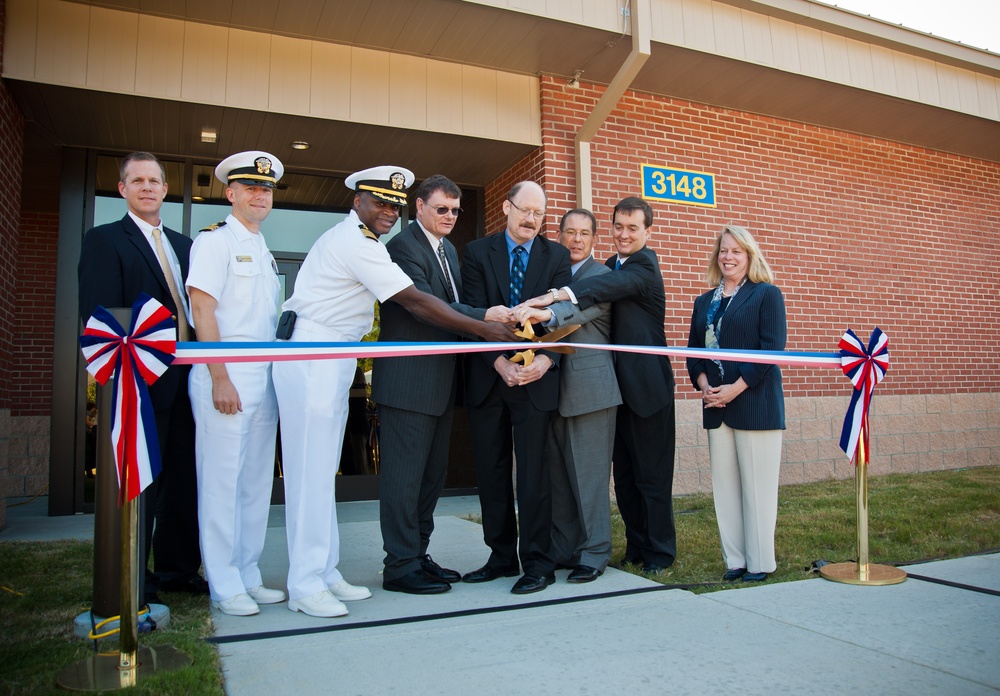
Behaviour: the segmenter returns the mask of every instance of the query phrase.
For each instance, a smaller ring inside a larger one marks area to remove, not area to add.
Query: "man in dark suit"
[[[194,340],[183,290],[189,262],[190,238],[162,226],[160,210],[167,191],[164,167],[151,153],[137,152],[126,156],[121,163],[119,192],[127,200],[128,212],[121,220],[93,228],[85,236],[78,268],[80,314],[85,323],[97,306],[130,308],[141,292],[146,293],[171,310],[178,325],[178,340]],[[208,586],[198,572],[201,562],[198,533],[196,480],[194,456],[194,425],[188,393],[188,366],[172,366],[148,388],[156,419],[162,466],[161,474],[143,493],[144,514],[143,557],[147,566],[151,543],[154,549],[155,574],[146,570],[145,592],[147,601],[157,601],[157,589],[205,594]]]
[[[614,371],[614,354],[609,351],[578,349],[575,353],[562,356],[559,402],[558,410],[551,422],[548,449],[551,466],[553,511],[552,555],[557,564],[573,567],[566,582],[584,583],[596,580],[610,562],[612,551],[609,488],[617,407],[622,401]],[[580,328],[565,340],[573,343],[610,344],[611,303],[598,303],[584,309],[570,302],[560,302],[539,310],[516,310],[518,320],[537,320],[552,328],[581,323]],[[610,269],[594,260],[592,254],[597,222],[590,210],[573,208],[561,219],[559,242],[569,250],[574,283],[590,277],[611,273]]]
[[[463,582],[483,582],[519,574],[519,562],[524,574],[510,590],[517,595],[543,590],[554,581],[554,563],[549,554],[552,516],[549,472],[545,451],[550,416],[558,405],[558,355],[539,351],[529,367],[510,362],[506,353],[472,354],[467,361],[466,399],[475,454],[477,479],[482,510],[484,538],[492,553],[485,566],[464,575]],[[475,307],[512,306],[547,289],[569,284],[571,275],[568,250],[538,234],[542,227],[547,200],[543,189],[533,182],[521,182],[513,187],[502,205],[508,222],[505,231],[471,242],[466,248],[462,266],[465,302]],[[519,517],[515,518],[512,479],[512,447],[517,464],[517,498]],[[520,530],[520,546],[518,550],[518,526]]]
[[[657,573],[672,565],[676,555],[676,542],[672,506],[672,485],[675,447],[674,380],[668,357],[621,352],[616,355],[616,374],[624,403],[618,408],[613,463],[616,498],[626,529],[626,551],[623,564],[641,565],[644,572]],[[615,205],[613,239],[618,255],[605,261],[612,273],[587,278],[525,303],[535,307],[543,307],[555,301],[569,300],[584,310],[598,303],[612,302],[611,342],[623,345],[666,346],[664,331],[665,297],[662,277],[656,255],[647,245],[653,218],[652,210],[648,203],[636,197],[627,197]]]
[[[380,520],[385,552],[383,589],[414,594],[435,594],[447,591],[462,578],[458,572],[440,566],[426,553],[434,526],[433,513],[445,480],[455,399],[459,381],[459,355],[382,358],[373,360],[372,397],[379,407],[380,441]],[[390,257],[413,281],[415,288],[433,295],[474,319],[510,322],[510,308],[498,307],[488,311],[459,304],[464,294],[456,247],[447,239],[460,214],[461,189],[444,176],[435,175],[425,180],[415,192],[417,218],[386,244]],[[416,319],[403,306],[389,300],[381,305],[379,341],[455,342],[462,339],[457,333]]]

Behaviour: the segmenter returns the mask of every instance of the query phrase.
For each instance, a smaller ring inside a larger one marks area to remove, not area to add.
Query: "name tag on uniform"
[[[238,255],[236,257],[236,261],[239,262],[252,262],[252,256]]]

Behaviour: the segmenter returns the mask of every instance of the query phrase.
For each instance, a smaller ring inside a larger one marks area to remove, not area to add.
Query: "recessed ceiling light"
[[[200,202],[204,200],[204,197],[200,196],[193,196],[192,199],[193,201]]]
[[[290,144],[292,148],[298,150],[306,150],[310,148],[310,143],[303,141],[294,141]]]
[[[217,133],[215,130],[205,129],[200,133],[201,142],[206,143],[217,143]]]

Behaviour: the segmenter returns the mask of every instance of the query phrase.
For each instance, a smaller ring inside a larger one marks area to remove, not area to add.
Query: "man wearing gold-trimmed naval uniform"
[[[284,602],[285,592],[264,587],[258,563],[264,544],[273,478],[274,448],[278,415],[269,362],[237,362],[194,366],[189,383],[196,428],[196,460],[198,479],[198,509],[202,552],[213,606],[230,615],[251,615],[259,612],[258,604]],[[195,327],[200,341],[273,341],[276,326],[279,283],[276,265],[259,228],[271,210],[273,191],[284,170],[281,162],[267,152],[253,151],[232,155],[217,166],[215,176],[227,186],[226,195],[233,209],[224,222],[201,231],[194,242],[187,284]]]
[[[413,173],[400,167],[384,166],[360,171],[346,178],[346,186],[356,191],[349,217],[322,235],[309,252],[297,276],[294,294],[283,304],[283,310],[297,314],[290,341],[356,342],[372,328],[374,301],[393,300],[424,321],[491,341],[512,340],[513,333],[501,324],[484,323],[459,314],[440,299],[416,289],[411,279],[394,263],[377,237],[393,228],[406,201],[406,190],[413,182]],[[339,570],[339,540],[335,502],[335,486],[348,410],[348,396],[357,365],[353,359],[275,362],[273,373],[280,410],[289,560],[289,609],[321,617],[333,617],[348,614],[343,602],[371,597],[369,589],[348,584]]]

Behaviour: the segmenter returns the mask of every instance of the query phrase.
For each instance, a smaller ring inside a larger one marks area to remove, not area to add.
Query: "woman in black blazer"
[[[785,423],[781,372],[778,366],[722,360],[688,358],[687,365],[692,384],[703,393],[703,425],[708,431],[714,499],[726,570],[723,580],[763,581],[776,567],[774,537],[777,513],[778,477]],[[782,292],[773,284],[773,274],[751,233],[744,227],[726,226],[717,237],[708,267],[707,280],[715,288],[698,297],[694,304],[688,346],[702,348],[784,350],[786,339],[786,316]]]

